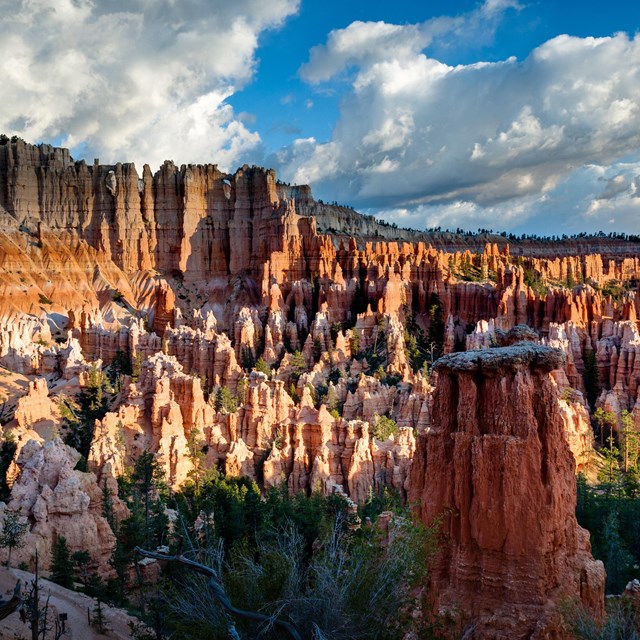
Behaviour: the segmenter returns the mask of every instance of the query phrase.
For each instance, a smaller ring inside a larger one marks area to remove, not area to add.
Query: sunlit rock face
[[[576,524],[575,462],[566,438],[563,418],[559,409],[557,386],[549,373],[562,367],[565,359],[561,351],[530,343],[522,343],[515,346],[455,354],[442,358],[436,365],[438,380],[433,401],[432,427],[419,438],[411,472],[409,498],[427,525],[441,517],[444,536],[442,553],[432,575],[430,587],[437,609],[460,610],[463,618],[473,621],[478,638],[537,638],[558,637],[560,617],[555,607],[564,599],[577,598],[597,616],[602,614],[605,572],[602,563],[592,559],[588,533]]]
[[[104,417],[97,422],[87,462],[94,476],[64,470],[86,497],[69,507],[100,545],[112,544],[95,514],[96,487],[111,484],[146,449],[157,455],[174,490],[194,475],[189,443],[196,429],[206,465],[255,479],[265,489],[284,484],[293,492],[343,492],[360,504],[386,486],[413,502],[426,522],[450,507],[443,522],[452,539],[432,581],[438,607],[468,606],[488,637],[519,637],[555,628],[554,606],[564,594],[577,595],[596,613],[600,612],[602,567],[590,560],[587,535],[576,526],[572,513],[574,469],[586,471],[593,452],[587,400],[619,413],[627,409],[640,429],[638,299],[632,282],[640,280],[640,261],[635,243],[601,237],[556,243],[399,230],[345,208],[314,202],[309,186],[281,184],[272,170],[246,166],[229,175],[214,165],[162,165],[157,172],[127,164],[105,165],[75,162],[66,150],[17,142],[0,146],[0,364],[11,372],[11,384],[0,377],[0,392],[7,394],[7,428],[17,435],[18,449],[11,471],[15,494],[31,518],[32,503],[42,494],[36,520],[45,537],[67,527],[50,492],[63,494],[68,484],[34,482],[24,452],[38,462],[62,425],[59,399],[85,388],[91,368],[127,359],[136,371],[121,378]],[[421,335],[422,354],[468,352],[447,357],[430,372],[414,365],[413,338]],[[376,438],[376,425],[381,416],[397,424],[392,436]],[[235,397],[233,406],[221,406],[221,392]],[[69,539],[85,544],[78,531],[69,528]],[[584,383],[591,371],[596,388]]]
[[[19,475],[12,488],[7,508],[19,511],[29,524],[24,546],[15,550],[12,556],[12,563],[33,562],[35,550],[39,552],[40,569],[48,569],[51,561],[51,552],[56,536],[64,536],[72,553],[76,551],[89,551],[91,558],[91,568],[104,577],[112,576],[113,571],[110,561],[115,542],[115,536],[103,514],[103,491],[97,482],[94,474],[81,472],[74,469],[80,457],[79,452],[55,439],[42,444],[32,439],[23,446],[17,460]],[[122,514],[126,509],[119,500],[115,483],[109,483],[108,488],[111,492],[116,510]]]

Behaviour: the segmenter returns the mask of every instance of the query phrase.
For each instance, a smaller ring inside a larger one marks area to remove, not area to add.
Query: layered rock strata
[[[442,358],[435,366],[438,376],[430,429],[420,436],[411,472],[409,497],[424,522],[430,525],[441,518],[444,537],[442,553],[432,573],[430,588],[437,610],[459,611],[462,618],[471,621],[476,638],[539,638],[560,637],[557,605],[564,599],[578,598],[596,617],[602,614],[605,575],[602,563],[592,559],[588,533],[576,524],[575,462],[565,437],[557,389],[550,372],[564,366],[564,355],[557,350],[528,342],[513,346],[455,354]]]
[[[265,488],[286,482],[292,492],[318,490],[324,493],[344,492],[357,502],[363,502],[372,494],[390,485],[406,496],[410,462],[415,448],[414,427],[427,428],[429,387],[402,390],[395,415],[400,425],[398,434],[383,441],[370,437],[371,425],[377,416],[376,407],[382,414],[390,409],[386,397],[390,389],[373,378],[363,377],[354,392],[347,391],[343,384],[334,389],[337,398],[343,397],[350,408],[343,418],[330,414],[323,403],[316,409],[308,387],[302,387],[302,400],[297,407],[280,380],[269,381],[263,373],[253,372],[249,378],[245,400],[235,412],[216,407],[215,394],[205,401],[199,378],[185,374],[174,357],[157,354],[143,364],[139,381],[124,389],[117,411],[109,413],[97,424],[88,464],[102,480],[105,473],[118,476],[146,449],[156,453],[165,470],[168,483],[178,489],[193,468],[187,453],[187,442],[193,429],[197,429],[201,444],[207,451],[206,466],[222,463],[228,475],[256,478],[261,475]],[[349,414],[366,416],[367,420],[348,418]]]

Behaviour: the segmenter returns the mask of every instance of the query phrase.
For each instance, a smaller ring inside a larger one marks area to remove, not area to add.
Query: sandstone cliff
[[[333,420],[330,432],[341,433],[349,421],[389,414],[402,426],[423,429],[429,423],[428,394],[407,360],[406,336],[417,329],[432,340],[421,347],[436,355],[439,340],[445,351],[478,348],[500,343],[502,333],[521,323],[530,326],[541,339],[566,351],[566,384],[586,397],[583,379],[590,354],[596,353],[599,391],[614,393],[619,409],[635,409],[639,375],[636,370],[637,300],[632,285],[640,270],[633,243],[601,239],[576,242],[574,256],[553,246],[529,252],[523,244],[510,247],[497,237],[480,252],[438,250],[424,242],[366,241],[318,235],[311,212],[319,212],[308,188],[280,185],[272,171],[247,166],[228,176],[212,165],[163,165],[154,176],[147,166],[139,177],[133,164],[106,166],[73,161],[65,150],[16,142],[0,148],[0,205],[4,248],[0,286],[0,363],[19,373],[71,380],[96,358],[108,365],[122,354],[141,365],[161,351],[177,359],[171,376],[198,376],[203,394],[224,387],[235,393],[258,357],[273,367],[284,387],[270,392],[274,408],[257,410],[252,400],[232,416],[216,417],[212,407],[200,409],[198,428],[216,435],[215,460],[226,460],[227,447],[235,451],[230,468],[252,469],[267,454],[287,478],[301,466],[294,459],[304,451],[306,483],[318,456],[330,455],[314,445],[299,446],[292,430],[288,449],[271,452],[277,424],[283,435],[304,413],[286,400],[292,378],[291,351],[300,350],[309,371],[298,378],[294,395],[302,397],[305,385],[323,389],[330,374],[344,381],[327,385],[327,406],[344,406],[342,420]],[[143,410],[133,420],[148,447],[172,446],[163,452],[175,483],[187,473],[180,453],[193,421],[174,382],[159,385],[171,395],[164,403],[165,423],[149,418],[149,398],[167,393],[150,387],[135,392],[146,398]],[[574,401],[565,419],[576,446],[589,453],[588,424]],[[382,363],[384,375],[399,376],[401,382],[370,389],[358,376],[375,372],[369,361]],[[329,486],[348,486],[349,462],[328,474]],[[357,214],[345,209],[343,218],[357,227]],[[128,396],[124,393],[121,412],[132,413]],[[341,452],[347,437],[331,435]],[[322,431],[327,418],[313,418],[316,430]],[[96,451],[96,460],[106,460],[112,454]],[[273,417],[280,416],[266,428],[259,426]]]
[[[562,594],[579,595],[598,613],[602,571],[589,560],[588,542],[572,516],[573,470],[590,472],[594,453],[589,411],[596,405],[631,414],[640,432],[639,244],[601,236],[548,243],[532,240],[515,242],[490,234],[409,233],[360,216],[348,208],[314,202],[309,187],[282,185],[271,170],[246,166],[229,175],[214,165],[164,165],[154,174],[149,167],[76,163],[65,150],[19,142],[0,146],[0,364],[24,379],[24,385],[0,385],[8,398],[1,415],[22,448],[11,468],[15,482],[11,498],[34,523],[32,540],[46,552],[46,537],[61,532],[76,546],[111,543],[95,505],[102,482],[111,483],[145,450],[153,452],[164,467],[170,487],[179,488],[193,470],[186,443],[197,429],[205,464],[259,480],[264,489],[284,482],[291,491],[342,491],[359,503],[386,485],[423,501],[420,512],[427,521],[449,506],[457,511],[445,519],[453,544],[433,583],[443,607],[467,603],[480,626],[504,635],[553,623],[553,608]],[[61,425],[55,397],[83,389],[90,365],[113,369],[124,361],[131,365],[110,397],[109,411],[96,424],[88,462],[94,476],[73,471],[73,453],[56,444],[32,442],[50,440]],[[380,440],[373,435],[382,416],[398,425],[392,436]],[[507,352],[491,349],[524,339],[541,344]],[[428,368],[441,352],[469,351],[468,355],[445,357],[432,377]],[[77,520],[89,534],[87,540],[74,527]],[[564,352],[562,361],[544,345]],[[501,616],[515,627],[498,626]],[[29,471],[50,466],[58,472]]]
[[[24,562],[33,566],[36,548],[39,554],[41,568],[48,569],[51,559],[51,550],[57,535],[62,535],[66,538],[70,551],[89,551],[91,558],[90,568],[106,578],[113,571],[109,563],[115,542],[115,536],[102,513],[103,493],[94,475],[73,470],[81,454],[56,439],[43,444],[31,440],[23,446],[17,460],[19,475],[13,486],[7,508],[19,511],[29,524],[24,546],[14,551],[12,562]],[[114,500],[121,509],[115,484],[107,484]],[[3,511],[6,505],[0,503]]]

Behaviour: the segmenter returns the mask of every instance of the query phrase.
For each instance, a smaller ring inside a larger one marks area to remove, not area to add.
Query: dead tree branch
[[[7,601],[0,600],[0,620],[4,619],[19,608],[23,601],[21,594],[21,582],[18,580],[15,586],[12,597]]]
[[[167,562],[176,562],[185,566],[195,572],[208,577],[208,585],[214,596],[225,611],[236,616],[262,623],[267,623],[271,625],[277,626],[287,631],[293,640],[302,640],[301,636],[293,625],[285,621],[256,612],[243,610],[236,608],[231,602],[224,590],[217,572],[213,569],[190,559],[179,553],[175,555],[166,555],[161,553],[153,552],[137,547],[133,550],[140,555],[146,557]]]

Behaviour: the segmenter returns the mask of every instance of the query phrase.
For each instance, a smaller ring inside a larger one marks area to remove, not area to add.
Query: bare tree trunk
[[[6,602],[0,600],[0,620],[1,620],[7,617],[12,613],[17,610],[19,606],[23,603],[23,599],[21,596],[21,583],[22,582],[18,581],[15,586],[12,598]]]
[[[31,640],[38,640],[39,632],[39,567],[38,552],[36,548],[35,557],[35,578],[33,582],[31,595],[32,599],[31,606],[32,609],[31,614]]]

